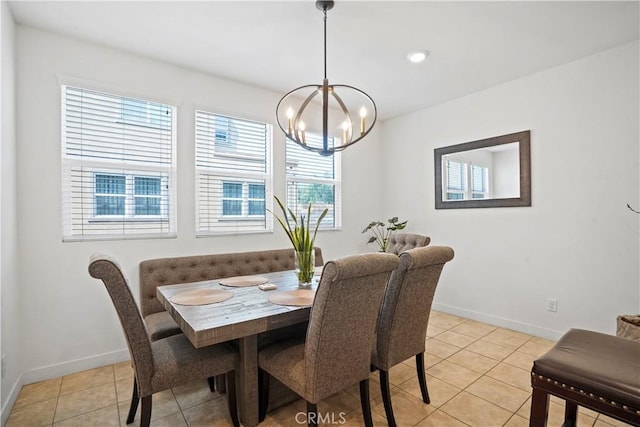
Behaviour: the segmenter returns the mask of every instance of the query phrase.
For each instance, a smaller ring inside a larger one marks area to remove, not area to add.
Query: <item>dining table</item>
[[[297,277],[295,271],[284,271],[256,275],[247,277],[251,279],[258,279],[255,283],[265,282],[277,286],[272,290],[262,290],[258,285],[224,286],[226,279],[162,286],[157,287],[157,297],[179,326],[194,347],[199,348],[225,342],[236,341],[239,355],[239,365],[236,371],[239,415],[244,427],[256,426],[259,422],[258,369],[258,338],[259,334],[309,321],[310,309],[319,277],[315,277],[311,287],[307,289],[299,289]],[[199,295],[197,293],[224,294],[226,299],[214,303],[186,305],[180,296]],[[287,305],[292,297],[294,305]],[[278,299],[279,303],[271,302]]]

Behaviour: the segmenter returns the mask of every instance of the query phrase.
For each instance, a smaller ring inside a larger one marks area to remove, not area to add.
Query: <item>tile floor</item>
[[[530,372],[532,361],[551,347],[554,342],[436,311],[431,315],[426,344],[426,374],[432,404],[422,404],[413,358],[391,369],[392,400],[398,425],[419,427],[444,426],[516,427],[527,426],[530,407]],[[124,426],[132,387],[132,372],[129,361],[24,386],[13,408],[5,427],[51,426],[56,427],[99,427]],[[215,427],[231,425],[224,396],[210,392],[206,380],[156,394],[153,400],[152,427]],[[358,426],[363,424],[359,400],[359,390],[357,385],[320,403],[317,408],[328,417],[324,419],[330,425]],[[304,401],[299,400],[269,413],[262,426],[296,426],[303,415],[295,415],[305,409]],[[379,389],[378,375],[374,373],[370,382],[374,424],[379,427],[387,425]],[[607,427],[625,425],[612,419],[581,408],[578,426]],[[549,426],[561,426],[564,410],[562,401],[552,398]],[[139,411],[134,426],[139,425]]]

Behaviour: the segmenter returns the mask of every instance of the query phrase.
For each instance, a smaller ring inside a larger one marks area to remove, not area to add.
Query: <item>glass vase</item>
[[[314,274],[315,262],[315,251],[298,251],[296,250],[294,254],[294,264],[299,286],[301,288],[307,288],[311,287]]]

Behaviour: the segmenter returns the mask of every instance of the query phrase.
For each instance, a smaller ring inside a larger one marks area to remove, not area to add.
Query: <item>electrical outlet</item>
[[[6,359],[7,355],[6,354],[2,354],[1,359],[1,378],[4,378],[6,374]]]
[[[547,310],[551,312],[557,312],[558,308],[558,303],[557,299],[549,298],[547,301]]]

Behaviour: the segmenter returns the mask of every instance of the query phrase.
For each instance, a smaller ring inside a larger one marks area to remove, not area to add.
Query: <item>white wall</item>
[[[391,213],[410,220],[413,228],[432,236],[432,244],[451,245],[457,255],[445,269],[436,295],[435,308],[553,338],[575,326],[614,334],[616,314],[640,312],[639,245],[640,216],[628,210],[625,205],[639,206],[639,45],[637,41],[574,62],[386,122],[382,134],[383,145],[391,179],[384,180],[385,205]],[[531,128],[532,182],[532,207],[446,210],[434,210],[433,148],[520,131]],[[558,313],[546,311],[546,298],[558,299]],[[395,190],[400,182],[404,191]]]
[[[1,105],[0,188],[0,288],[1,311],[0,330],[0,353],[6,354],[6,371],[1,381],[1,391],[2,425],[6,421],[16,396],[22,384],[21,375],[21,335],[19,317],[19,290],[17,262],[17,218],[16,214],[17,194],[15,99],[16,100],[15,85],[14,41],[15,25],[7,3],[3,1],[0,6],[1,30]]]
[[[87,260],[94,251],[110,252],[120,260],[136,295],[138,291],[138,265],[141,260],[159,257],[280,248],[290,246],[279,227],[274,234],[245,235],[195,239],[194,234],[194,106],[273,123],[279,94],[217,78],[172,65],[25,27],[17,26],[17,103],[19,196],[18,205],[20,242],[19,249],[19,271],[22,305],[20,322],[22,335],[29,338],[24,342],[23,357],[26,383],[113,362],[127,357],[125,342],[114,310],[102,284],[88,276]],[[116,91],[156,96],[174,101],[178,106],[178,239],[61,243],[60,156],[60,78],[72,77]],[[360,233],[369,219],[361,219],[361,212],[380,212],[381,201],[376,198],[375,189],[380,187],[382,178],[377,168],[361,168],[363,164],[381,164],[378,131],[343,154],[343,231],[320,232],[316,240],[327,260],[365,250],[366,239]],[[274,194],[284,197],[285,192],[284,165],[284,136],[274,131]]]

